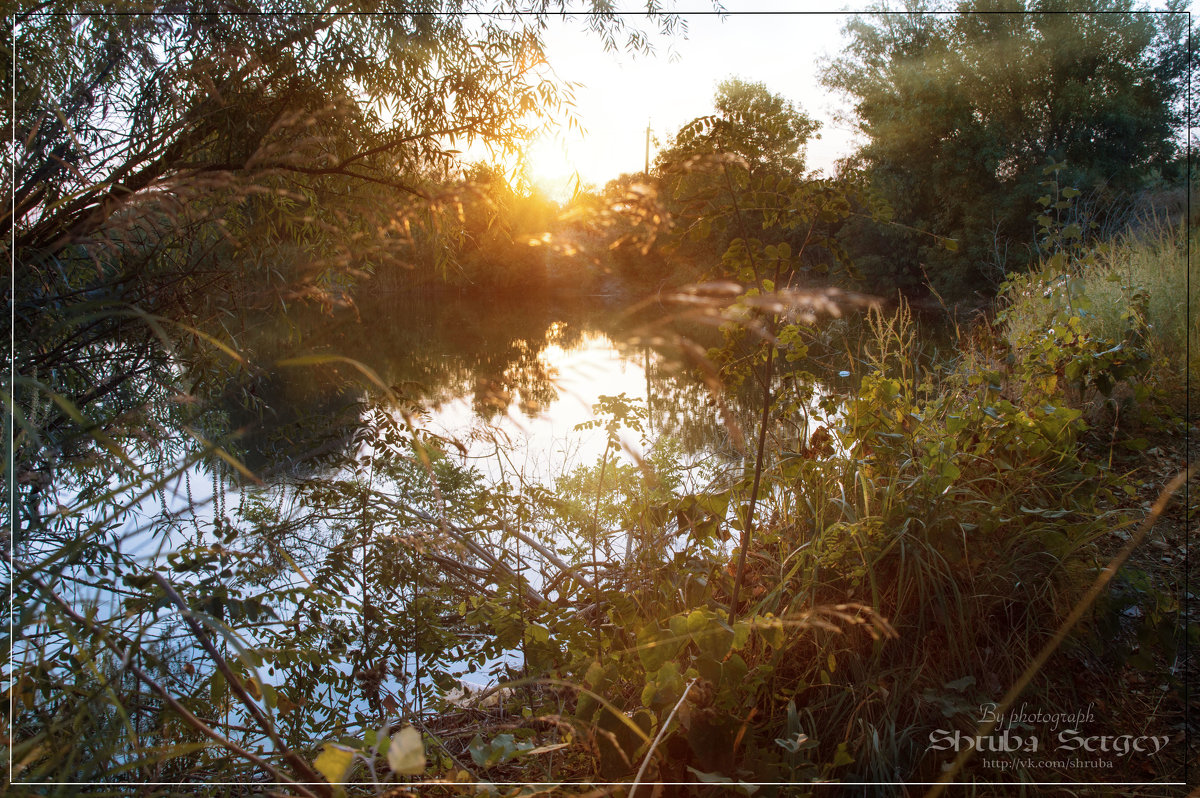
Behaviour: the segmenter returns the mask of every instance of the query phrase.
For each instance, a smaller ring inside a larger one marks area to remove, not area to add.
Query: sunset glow
[[[842,101],[819,86],[819,57],[836,53],[849,14],[739,13],[738,3],[732,3],[724,19],[711,14],[687,14],[688,37],[669,40],[654,38],[655,54],[605,53],[602,44],[576,21],[551,20],[547,40],[547,58],[559,79],[575,85],[573,115],[580,127],[568,125],[568,114],[561,114],[556,125],[536,139],[526,152],[530,179],[536,187],[560,202],[571,195],[576,181],[599,188],[620,174],[643,171],[646,158],[646,127],[651,129],[650,159],[688,121],[710,113],[717,83],[731,76],[762,83],[822,123],[818,138],[809,143],[807,165],[831,174],[837,160],[850,152],[854,139],[848,124],[836,121],[837,112],[844,111]],[[754,3],[756,12],[795,7],[787,4]]]
[[[872,0],[851,13],[826,0],[428,0],[418,3],[147,0],[137,3],[14,3],[4,32],[12,75],[6,160],[11,365],[6,400],[9,793],[155,791],[184,797],[199,783],[242,794],[393,796],[424,788],[496,794],[704,796],[731,789],[770,796],[865,785],[884,796],[961,783],[986,796],[1038,784],[1149,796],[1190,780],[1188,649],[1197,629],[1186,578],[1194,521],[1186,492],[1200,363],[1200,276],[1192,137],[1193,0]]]

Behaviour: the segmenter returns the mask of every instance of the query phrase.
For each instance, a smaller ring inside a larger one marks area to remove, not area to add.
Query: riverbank
[[[522,698],[535,715],[548,701],[574,720],[568,737],[528,727],[526,739],[539,746],[568,744],[556,776],[582,780],[627,778],[645,758],[658,781],[806,781],[815,778],[900,784],[936,778],[953,756],[939,730],[970,736],[1023,673],[1103,568],[1133,534],[1164,487],[1187,460],[1183,361],[1172,355],[1180,340],[1147,333],[1171,329],[1179,306],[1113,314],[1097,292],[1085,303],[1088,286],[1114,284],[1107,264],[1079,261],[1061,294],[1062,275],[1045,269],[1010,284],[995,317],[960,327],[956,357],[922,366],[911,319],[879,314],[864,354],[869,368],[831,428],[847,457],[835,457],[815,439],[799,451],[771,451],[759,524],[754,530],[739,604],[729,604],[738,565],[719,541],[740,530],[735,512],[729,531],[706,508],[717,496],[693,497],[694,560],[670,563],[640,558],[629,602],[612,598],[601,657],[593,662],[585,641],[562,677],[613,702],[646,733],[645,739],[575,687]],[[1184,645],[1196,632],[1184,586],[1186,527],[1195,500],[1177,494],[1145,543],[1021,694],[1019,705],[1036,717],[1088,717],[1064,745],[1118,738],[1160,741],[1153,752],[1109,749],[1054,755],[1060,729],[1026,724],[1009,730],[1042,738],[1041,751],[993,749],[976,758],[964,776],[984,783],[1180,781],[1191,751],[1184,733]],[[519,782],[543,773],[541,764],[515,755],[476,758],[477,776]],[[1131,270],[1107,302],[1127,312],[1146,289]],[[706,590],[675,592],[675,588],[706,581]],[[1096,324],[1120,321],[1111,338]],[[739,739],[732,752],[715,742]]]

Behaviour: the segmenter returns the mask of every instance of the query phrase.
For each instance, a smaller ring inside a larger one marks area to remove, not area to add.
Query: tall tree
[[[783,96],[772,92],[762,83],[733,78],[718,83],[714,99],[715,114],[697,118],[680,129],[670,147],[659,154],[658,161],[660,167],[686,158],[719,152],[738,156],[752,169],[769,169],[782,170],[798,175],[804,171],[804,148],[809,139],[815,135],[819,125]]]
[[[690,252],[692,258],[723,251],[733,239],[754,237],[773,224],[758,207],[754,192],[779,190],[786,182],[803,179],[805,146],[820,125],[784,97],[771,91],[763,84],[734,78],[719,83],[714,99],[715,113],[694,119],[679,130],[670,145],[658,154],[655,167],[663,200],[675,210],[686,230],[685,239],[704,241]]]
[[[907,14],[873,14],[853,18],[846,27],[850,42],[844,54],[827,65],[823,81],[851,97],[859,128],[868,141],[851,160],[892,206],[897,223],[960,241],[955,251],[938,246],[935,237],[857,226],[859,265],[864,271],[909,287],[921,282],[920,264],[925,264],[938,288],[960,295],[999,279],[1004,271],[1027,263],[1035,228],[1033,218],[1045,166],[1051,160],[1068,164],[1063,177],[1081,188],[1110,193],[1133,190],[1170,168],[1178,153],[1187,75],[1187,18],[1182,0],[1171,0],[1166,13],[1141,12],[1125,0],[1027,0],[1016,5],[988,0],[965,0],[953,6],[934,6],[915,0],[906,6]]]

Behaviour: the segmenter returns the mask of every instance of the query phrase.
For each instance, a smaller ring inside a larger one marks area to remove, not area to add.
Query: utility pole
[[[653,434],[653,399],[650,366],[650,348],[647,344],[644,348],[644,371],[646,382],[647,420],[650,431]],[[647,182],[649,181],[649,162],[651,129],[650,124],[650,119],[648,119],[645,143],[645,165],[644,176]]]
[[[650,138],[651,132],[650,121],[649,118],[646,130],[645,149],[645,166],[644,173],[647,178],[649,177],[649,165],[650,143]]]

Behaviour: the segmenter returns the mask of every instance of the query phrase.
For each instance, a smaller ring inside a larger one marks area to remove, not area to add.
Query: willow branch
[[[152,577],[171,602],[179,608],[186,623],[196,639],[212,659],[241,702],[275,746],[306,780],[320,784],[321,777],[304,758],[289,749],[276,732],[273,725],[262,710],[248,693],[242,683],[240,678],[235,674],[196,619],[194,613],[170,583],[160,573],[152,572]]]
[[[176,700],[167,689],[133,662],[130,653],[121,649],[91,621],[78,613],[55,591],[45,582],[33,575],[27,575],[28,579],[45,593],[72,621],[86,629],[97,637],[124,663],[131,673],[161,697],[165,703],[189,725],[226,749],[259,767],[278,782],[287,784],[309,798],[318,798],[318,795],[309,790],[302,784],[295,781],[266,761],[215,731]]]

